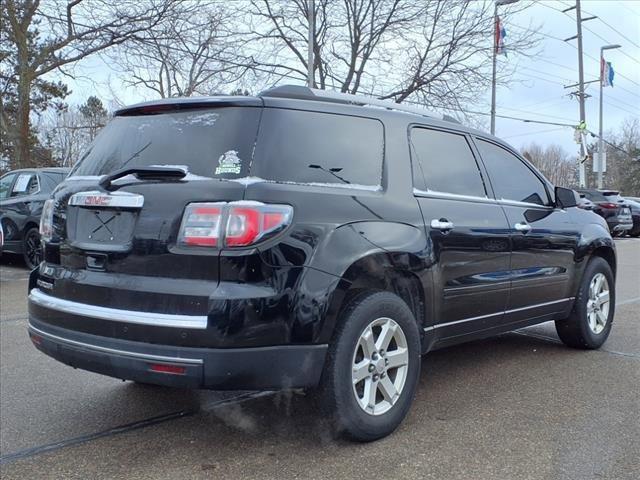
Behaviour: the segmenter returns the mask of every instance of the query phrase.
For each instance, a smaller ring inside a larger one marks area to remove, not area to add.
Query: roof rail
[[[318,101],[363,106],[370,106],[392,110],[406,112],[421,116],[440,119],[456,123],[460,123],[458,120],[446,114],[441,116],[424,109],[405,105],[386,100],[382,100],[372,97],[331,91],[329,90],[313,89],[305,86],[289,85],[284,85],[265,90],[257,95],[261,97],[274,97]]]

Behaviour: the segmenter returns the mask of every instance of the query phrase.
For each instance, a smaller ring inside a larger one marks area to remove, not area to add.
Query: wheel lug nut
[[[378,355],[375,351],[372,355],[372,359],[375,360],[377,360],[378,359]]]
[[[389,363],[389,361],[386,357],[385,359],[385,365],[388,365]]]
[[[373,381],[376,382],[378,381],[379,377],[377,374],[374,374],[373,377]]]
[[[376,367],[372,364],[370,364],[368,368],[369,372],[373,372],[375,368]]]
[[[380,355],[384,357],[385,355],[385,350],[381,349],[383,350],[380,350]]]
[[[384,372],[380,374],[381,379],[382,378],[385,378],[386,374],[386,372],[385,374]]]

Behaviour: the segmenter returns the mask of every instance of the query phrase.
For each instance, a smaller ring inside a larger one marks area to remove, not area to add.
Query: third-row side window
[[[486,196],[485,188],[478,165],[465,136],[458,134],[422,128],[412,128],[411,133],[412,161],[414,184],[416,189],[470,196],[482,197]]]

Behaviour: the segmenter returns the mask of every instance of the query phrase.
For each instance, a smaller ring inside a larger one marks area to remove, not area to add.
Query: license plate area
[[[83,250],[117,252],[128,252],[132,247],[132,241],[137,212],[123,209],[101,208],[70,206],[67,213],[67,235],[71,246]]]

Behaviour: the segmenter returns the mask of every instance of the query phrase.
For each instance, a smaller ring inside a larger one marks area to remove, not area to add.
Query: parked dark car
[[[255,97],[167,99],[121,109],[96,139],[92,147],[46,204],[43,216],[44,262],[29,277],[29,333],[36,348],[68,365],[123,379],[180,387],[223,389],[312,389],[337,430],[354,439],[370,441],[391,433],[407,414],[418,383],[422,353],[555,319],[561,341],[575,348],[598,349],[609,335],[614,314],[616,253],[604,219],[576,207],[576,192],[553,186],[510,146],[491,135],[394,104],[297,87],[278,87]]]
[[[1,248],[3,252],[22,255],[28,268],[33,269],[40,263],[41,257],[40,237],[38,232],[41,212],[45,201],[56,187],[68,175],[69,169],[63,168],[41,168],[11,171],[0,177],[0,215],[4,237],[4,244]]]
[[[625,233],[633,237],[640,237],[640,201],[638,201],[629,197],[626,197],[622,200],[630,207],[633,225],[631,229],[626,231]]]
[[[578,193],[585,196],[589,200],[594,203],[593,211],[605,219],[612,235],[623,235],[626,231],[631,229],[633,225],[630,206],[624,202],[618,191],[610,190],[587,190],[579,189]]]

